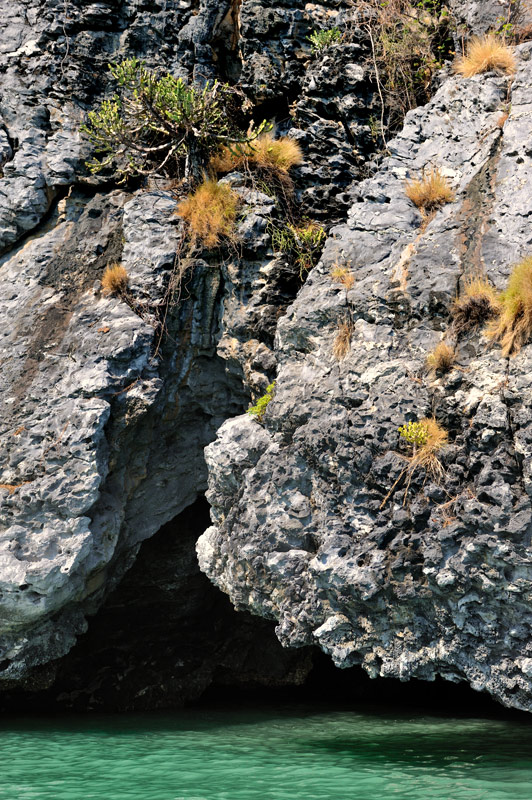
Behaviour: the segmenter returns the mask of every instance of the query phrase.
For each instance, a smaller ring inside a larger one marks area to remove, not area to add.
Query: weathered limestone
[[[245,415],[225,423],[206,452],[213,525],[198,541],[199,564],[237,606],[278,621],[277,636],[287,647],[318,643],[340,667],[361,663],[371,675],[466,680],[475,688],[487,690],[508,706],[532,710],[531,656],[532,595],[530,447],[532,424],[528,401],[530,345],[509,362],[475,330],[457,342],[457,367],[446,377],[437,379],[426,372],[424,359],[446,332],[452,342],[449,311],[457,290],[467,276],[483,274],[502,289],[513,263],[530,253],[530,155],[528,151],[531,110],[524,87],[532,85],[531,45],[519,47],[519,69],[511,90],[511,112],[503,128],[500,114],[507,108],[509,79],[488,74],[470,80],[450,76],[429,104],[408,114],[403,131],[389,146],[390,154],[374,177],[354,187],[352,207],[346,224],[333,228],[320,263],[277,328],[275,352],[279,365],[275,397],[261,425]],[[441,456],[446,475],[440,486],[417,469],[408,488],[400,477],[408,453],[396,432],[401,423],[434,414],[449,433],[450,443]],[[457,197],[423,226],[420,213],[405,196],[405,179],[437,165],[452,183]],[[354,329],[348,357],[338,362],[331,353],[338,326],[346,318]],[[349,291],[331,279],[330,269],[337,264],[351,268],[356,282]]]

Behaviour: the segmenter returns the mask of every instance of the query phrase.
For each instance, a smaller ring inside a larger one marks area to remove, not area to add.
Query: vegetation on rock
[[[532,335],[532,256],[529,256],[517,265],[511,273],[506,290],[499,296],[500,304],[500,314],[489,323],[487,331],[488,337],[499,342],[501,346],[503,356],[515,355]]]
[[[451,17],[444,3],[434,0],[423,2],[412,2],[408,0],[390,0],[384,3],[379,0],[352,0],[363,28],[368,32],[372,51],[371,59],[382,102],[380,129],[381,136],[386,129],[394,129],[402,122],[407,111],[430,100],[432,77],[442,65],[445,58],[453,52]]]
[[[407,442],[411,449],[411,454],[407,458],[407,465],[400,473],[398,477],[382,502],[380,507],[383,508],[404,477],[406,481],[403,501],[405,505],[408,492],[414,473],[420,468],[424,469],[428,477],[438,483],[444,476],[444,470],[438,455],[448,442],[448,432],[440,425],[434,417],[428,417],[415,422],[408,422],[398,429],[400,436]]]
[[[299,275],[302,281],[306,274],[318,262],[326,236],[324,228],[314,221],[308,221],[298,224],[289,223],[283,227],[272,229],[272,245],[275,252],[281,252],[287,254],[299,270]]]
[[[425,212],[430,212],[434,211],[441,206],[447,203],[453,202],[455,195],[446,178],[443,176],[438,168],[432,167],[429,173],[423,173],[422,177],[411,181],[407,181],[405,187],[405,192],[408,198],[421,210]]]
[[[342,34],[339,28],[335,27],[330,29],[325,29],[314,31],[306,38],[310,41],[312,48],[312,53],[316,54],[321,52],[332,45],[338,42],[342,39]]]
[[[210,160],[211,167],[217,172],[223,173],[242,168],[247,170],[251,167],[276,170],[285,173],[292,167],[301,163],[304,158],[299,144],[292,137],[282,136],[277,139],[269,132],[263,134],[253,141],[240,145],[237,149],[225,146]]]
[[[446,373],[450,371],[455,361],[455,350],[443,341],[438,344],[428,356],[426,360],[427,366],[433,373]]]
[[[334,282],[343,285],[347,292],[354,286],[355,280],[353,273],[347,266],[335,264],[331,271],[331,278]]]
[[[256,417],[259,422],[262,422],[265,413],[268,405],[274,397],[275,387],[276,381],[274,381],[267,386],[266,393],[256,401],[256,403],[247,410],[248,414]]]
[[[353,329],[352,322],[348,319],[343,320],[338,327],[338,331],[333,344],[333,355],[337,361],[343,360],[347,355],[350,348]]]
[[[129,277],[127,271],[122,265],[114,263],[107,266],[102,277],[102,293],[105,295],[119,295],[124,293],[128,289]]]
[[[237,97],[236,89],[216,81],[200,87],[169,75],[159,76],[146,68],[143,62],[133,57],[109,68],[119,90],[111,98],[104,100],[99,109],[89,112],[87,125],[81,127],[101,157],[87,162],[91,172],[96,173],[107,167],[114,168],[122,180],[131,175],[181,176],[198,181],[214,150],[222,144],[246,144],[264,132],[268,125],[264,122],[254,131],[247,135],[238,130],[233,121]]]
[[[491,33],[481,37],[475,37],[468,44],[466,54],[458,58],[454,66],[454,70],[465,77],[469,77],[492,70],[505,74],[511,74],[515,72],[516,66],[515,58],[511,49],[495,34]]]
[[[500,300],[497,291],[484,277],[467,278],[459,296],[455,300],[452,307],[453,327],[459,335],[483,324],[488,320],[497,316],[500,310]]]
[[[231,238],[238,209],[239,197],[228,184],[218,182],[214,180],[206,179],[190,195],[178,204],[176,212],[187,223],[192,241],[198,241],[206,247],[212,248],[218,245],[223,237]]]
[[[413,447],[413,452],[410,458],[409,471],[421,466],[435,479],[441,478],[443,474],[443,469],[437,455],[446,446],[448,439],[448,434],[433,416],[412,424],[419,428],[414,435],[411,428],[406,434],[401,433]]]

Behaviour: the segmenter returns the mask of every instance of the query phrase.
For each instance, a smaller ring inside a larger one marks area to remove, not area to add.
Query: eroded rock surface
[[[457,340],[457,365],[446,378],[427,374],[425,357],[445,335],[453,339],[449,308],[466,278],[485,274],[497,288],[503,288],[514,263],[529,253],[531,109],[527,89],[532,83],[531,47],[518,48],[519,68],[514,81],[490,73],[469,80],[449,76],[428,106],[408,113],[403,131],[389,146],[390,154],[374,177],[354,186],[348,221],[332,230],[321,261],[277,327],[275,354],[279,364],[275,398],[268,407],[263,425],[245,415],[225,423],[207,453],[213,525],[198,541],[199,564],[237,607],[278,621],[277,634],[286,647],[318,643],[340,667],[361,663],[371,675],[465,680],[509,706],[532,709],[532,598],[530,445],[532,428],[528,399],[531,350],[529,345],[509,361],[475,329]],[[408,451],[399,441],[398,426],[433,414],[449,433],[449,446],[441,453],[445,476],[439,485],[418,468],[408,485],[402,476]],[[405,195],[405,179],[437,165],[455,189],[456,199],[426,221]],[[345,360],[334,359],[333,343],[344,320],[353,326],[351,344]],[[348,290],[330,277],[335,264],[353,272],[354,285]],[[508,121],[501,115],[512,98]]]
[[[141,543],[196,500],[208,483],[203,447],[221,433],[208,452],[215,526],[202,538],[202,567],[239,607],[277,621],[281,643],[296,647],[317,642],[340,666],[362,662],[371,674],[465,679],[509,704],[528,708],[532,656],[528,643],[529,420],[525,402],[528,350],[508,365],[474,333],[459,342],[460,366],[446,380],[429,380],[422,370],[424,357],[449,324],[448,310],[460,279],[481,269],[501,288],[514,260],[528,251],[529,47],[523,46],[508,120],[501,129],[500,116],[510,99],[507,79],[492,75],[446,82],[431,105],[410,115],[384,166],[372,179],[368,159],[380,145],[370,131],[378,106],[367,37],[354,27],[343,42],[313,56],[307,36],[314,30],[348,23],[352,2],[168,0],[147,3],[23,0],[6,4],[0,17],[0,311],[3,315],[0,435],[0,684],[40,688],[71,668],[69,705],[105,703],[105,667],[96,658],[94,683],[88,686],[75,661],[57,665],[134,562]],[[296,211],[334,227],[321,263],[298,296],[303,278],[282,254],[272,252],[270,225],[284,214],[275,200],[237,175],[226,176],[244,200],[237,248],[193,253],[182,261],[183,229],[175,212],[175,193],[163,184],[117,187],[110,178],[87,178],[88,147],[78,131],[88,109],[112,89],[106,64],[133,55],[184,78],[240,81],[258,120],[266,116],[301,142],[306,162],[294,171]],[[249,619],[229,637],[232,616],[222,613],[213,633],[213,657],[193,659],[194,641],[169,650],[176,663],[173,699],[196,696],[220,670],[259,682],[299,682],[306,657],[269,648],[270,662],[260,665]],[[450,432],[444,489],[414,476],[404,508],[402,486],[379,508],[402,469],[396,427],[421,411],[434,412]],[[193,566],[191,536],[170,551],[169,577],[161,573],[162,608],[176,594],[176,629],[191,632],[187,619],[217,605]],[[456,188],[457,200],[420,230],[420,215],[404,197],[404,178],[431,164],[440,164]],[[154,666],[140,658],[132,686],[146,706],[162,704]],[[107,264],[124,264],[131,279],[127,297],[103,297],[99,281]],[[263,426],[239,413],[278,375],[277,393]],[[455,4],[460,20],[479,32],[498,4]],[[331,356],[338,323],[346,318],[355,327],[349,356],[339,364]],[[330,280],[330,267],[347,263],[357,278],[350,292]],[[142,561],[123,588],[126,607],[142,570]],[[197,583],[207,605],[178,597]],[[112,618],[123,601],[113,594],[106,612]],[[238,654],[227,641],[245,643]],[[272,625],[258,621],[265,638]]]
[[[175,195],[161,187],[118,188],[106,179],[88,179],[84,163],[90,150],[78,131],[88,109],[111,88],[107,62],[134,55],[146,59],[148,66],[200,81],[217,77],[234,79],[241,69],[239,4],[229,2],[99,3],[59,2],[10,3],[2,17],[0,131],[0,244],[2,280],[0,307],[6,321],[2,342],[0,573],[0,678],[6,686],[28,678],[34,667],[64,655],[86,625],[86,614],[94,612],[132,563],[140,543],[196,499],[207,486],[203,449],[224,419],[240,412],[249,403],[250,391],[260,392],[276,370],[271,348],[277,317],[294,297],[300,285],[282,260],[274,258],[265,225],[274,205],[270,198],[241,190],[247,212],[241,226],[244,254],[203,253],[178,270],[176,254],[182,247],[182,229],[175,214]],[[131,278],[127,298],[103,297],[98,284],[105,266],[120,261]],[[301,37],[311,30],[312,13],[305,11]],[[285,46],[293,48],[297,30],[285,31]]]

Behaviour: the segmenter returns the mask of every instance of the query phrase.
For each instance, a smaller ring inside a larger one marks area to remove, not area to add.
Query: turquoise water
[[[0,800],[242,800],[509,800],[532,799],[532,722],[422,716],[414,714],[376,714],[312,710],[299,707],[254,711],[198,710],[159,716],[72,717],[56,721],[39,719],[5,720],[0,724]]]

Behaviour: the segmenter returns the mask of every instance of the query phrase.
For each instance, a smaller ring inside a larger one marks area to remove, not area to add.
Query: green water
[[[56,721],[39,719],[5,720],[0,724],[0,800],[280,800],[531,800],[532,796],[532,722],[422,716],[414,714],[370,714],[280,707],[266,711],[194,711],[162,716],[75,717]]]

